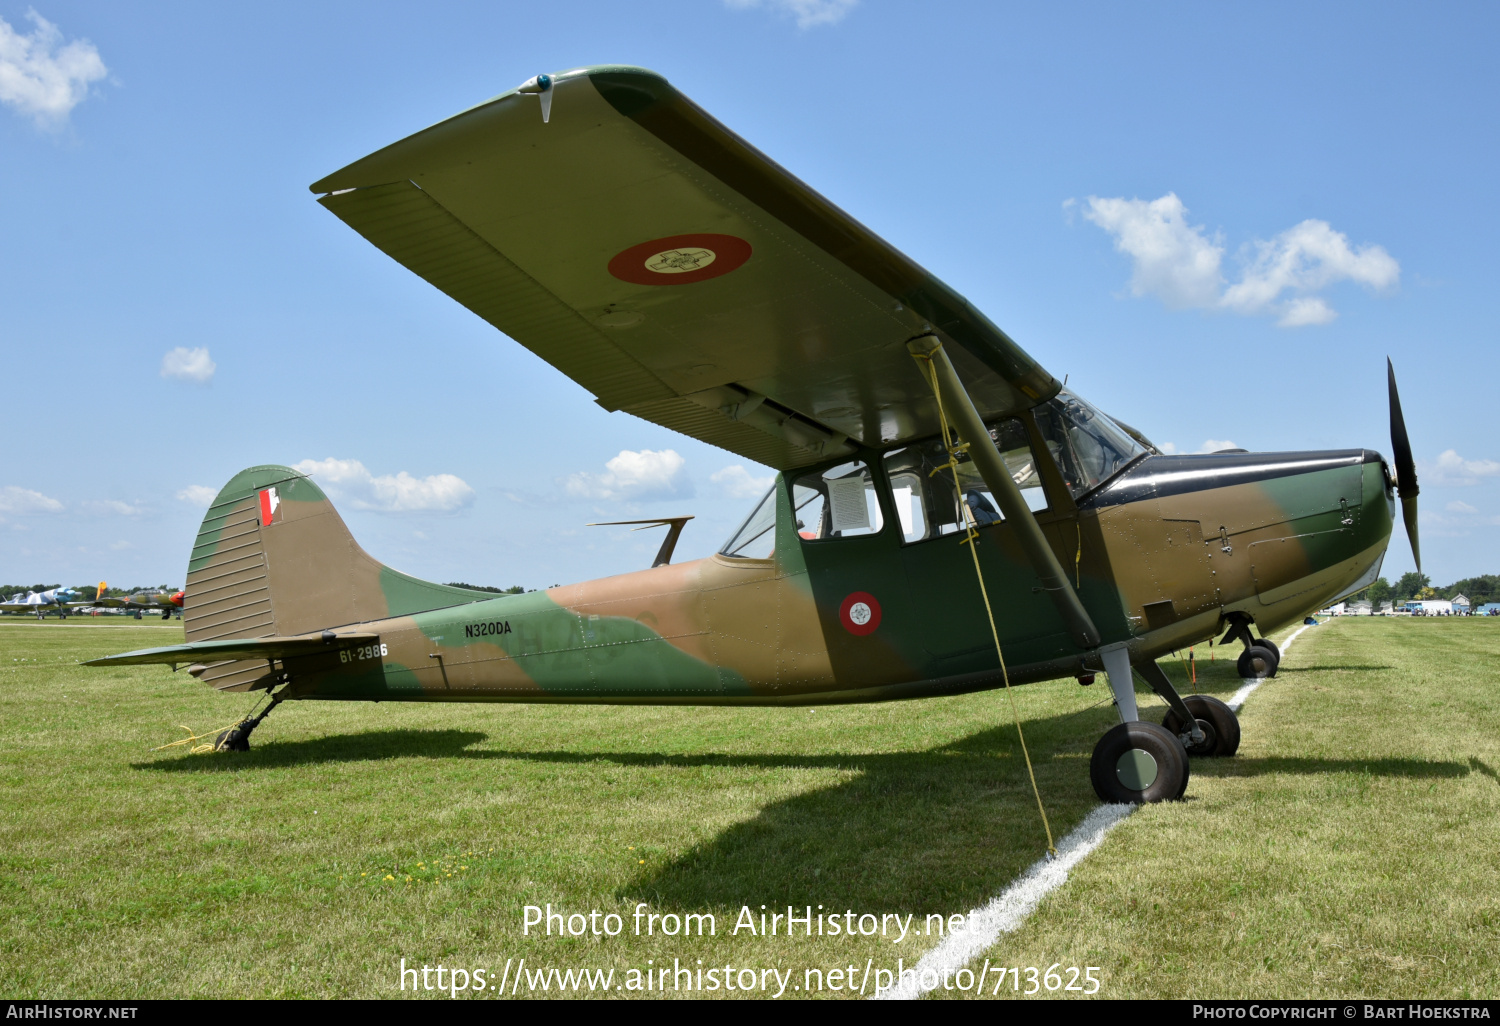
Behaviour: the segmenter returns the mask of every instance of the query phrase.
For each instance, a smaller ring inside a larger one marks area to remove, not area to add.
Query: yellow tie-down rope
[[[962,543],[969,547],[999,660],[1005,692],[1008,698],[1028,774],[1047,838],[1047,849],[1049,856],[1056,858],[1057,852],[1025,740],[1018,708],[1008,680],[1008,674],[996,625],[975,543],[978,537],[972,512],[965,498],[958,472],[958,456],[969,448],[969,443],[954,444],[944,409],[937,377],[930,355],[922,354],[917,358],[925,361],[931,374],[930,381],[936,400],[944,446],[950,458],[948,463],[932,471],[930,477],[946,469],[951,470],[960,508],[963,512],[966,537]]]
[[[219,750],[217,738],[223,736],[226,732],[239,728],[251,719],[251,715],[264,698],[258,695],[251,707],[250,712],[230,725],[195,735],[190,727],[179,724],[179,728],[187,732],[189,736],[151,749],[152,753],[184,745],[191,745],[190,754],[204,754]],[[210,737],[216,738],[214,742],[199,744],[194,743]]]

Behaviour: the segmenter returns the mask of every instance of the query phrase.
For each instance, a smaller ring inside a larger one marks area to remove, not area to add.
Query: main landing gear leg
[[[1091,783],[1102,802],[1120,804],[1152,803],[1180,798],[1185,791],[1189,778],[1188,756],[1183,744],[1175,734],[1157,724],[1139,720],[1128,650],[1123,643],[1099,650],[1122,722],[1106,733],[1096,746],[1091,761]]]
[[[216,751],[249,751],[249,737],[254,730],[283,699],[284,695],[279,694],[272,697],[270,704],[257,716],[245,719],[235,726],[219,735],[214,747]]]

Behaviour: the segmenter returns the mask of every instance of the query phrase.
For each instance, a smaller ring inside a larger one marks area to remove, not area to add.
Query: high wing
[[[935,403],[904,343],[929,331],[942,338],[976,404],[986,414],[1014,413],[1058,392],[1059,383],[1005,334],[956,293],[719,123],[653,71],[610,65],[573,70],[501,95],[355,162],[311,186],[323,204],[381,249],[591,391],[605,409],[625,411],[775,468],[789,469],[853,451],[854,443],[881,446],[937,433]]]

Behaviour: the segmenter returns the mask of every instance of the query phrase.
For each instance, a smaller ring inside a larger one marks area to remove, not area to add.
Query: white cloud
[[[1230,440],[1222,440],[1206,439],[1199,448],[1192,450],[1192,454],[1208,454],[1218,452],[1223,450],[1241,448]],[[1161,453],[1168,455],[1185,454],[1174,442],[1159,443],[1157,447]]]
[[[64,508],[61,502],[36,491],[15,486],[2,486],[0,490],[0,512],[21,515],[60,512]]]
[[[1247,267],[1241,281],[1224,292],[1223,306],[1245,313],[1258,313],[1275,310],[1284,311],[1283,323],[1299,316],[1294,309],[1301,303],[1309,319],[1293,319],[1292,324],[1325,323],[1337,315],[1319,299],[1295,300],[1283,306],[1276,305],[1283,292],[1310,294],[1341,280],[1349,280],[1379,291],[1391,287],[1399,281],[1399,264],[1381,247],[1375,244],[1352,249],[1345,234],[1334,231],[1326,221],[1306,220],[1267,242],[1254,242],[1255,258]]]
[[[564,482],[567,493],[580,498],[611,500],[652,500],[690,497],[693,493],[691,481],[682,473],[685,459],[673,450],[622,451],[606,463],[604,474],[582,472],[571,475]]]
[[[1477,508],[1467,503],[1460,500],[1455,500],[1447,503],[1445,508],[1449,512],[1461,514],[1475,514],[1479,512]]]
[[[1320,297],[1301,297],[1289,301],[1285,306],[1283,314],[1277,321],[1279,327],[1294,327],[1325,324],[1335,320],[1338,314]]]
[[[86,98],[90,84],[104,78],[108,72],[95,46],[85,40],[74,40],[65,44],[59,28],[32,10],[26,14],[35,27],[30,34],[21,34],[0,17],[0,102],[33,119],[40,128],[58,128],[65,122],[72,109]]]
[[[1088,197],[1085,217],[1114,236],[1116,249],[1133,259],[1131,290],[1135,296],[1154,295],[1171,308],[1223,309],[1246,315],[1278,315],[1278,326],[1293,327],[1326,324],[1337,318],[1337,312],[1317,293],[1340,281],[1352,281],[1379,292],[1399,282],[1400,266],[1381,245],[1351,246],[1347,237],[1322,220],[1308,219],[1267,241],[1257,240],[1246,248],[1243,270],[1237,283],[1228,284],[1223,272],[1224,247],[1220,236],[1208,237],[1203,227],[1187,223],[1187,209],[1173,192],[1156,200]]]
[[[759,498],[767,492],[774,482],[774,475],[755,477],[741,465],[730,465],[710,475],[710,481],[721,486],[726,494],[732,498]]]
[[[1441,485],[1454,485],[1465,486],[1477,484],[1480,479],[1500,475],[1500,462],[1487,459],[1465,460],[1452,448],[1440,454],[1436,462],[1431,464],[1424,462],[1420,469],[1419,481]]]
[[[832,25],[840,21],[856,7],[860,0],[724,0],[726,6],[732,9],[741,10],[756,8],[766,8],[794,17],[800,30],[822,25]]]
[[[83,505],[92,513],[102,515],[113,515],[136,516],[143,512],[142,508],[127,503],[119,500],[90,500]]]
[[[329,458],[321,461],[304,460],[294,465],[295,469],[314,478],[331,497],[349,503],[353,508],[388,513],[451,511],[469,505],[475,497],[474,489],[460,478],[451,474],[439,474],[417,479],[403,470],[395,475],[374,476],[360,461]]]
[[[212,378],[216,370],[216,365],[210,358],[208,349],[204,347],[189,348],[177,347],[165,354],[162,361],[160,373],[163,378],[175,378],[205,384]]]
[[[1170,193],[1151,202],[1134,199],[1088,197],[1085,217],[1114,236],[1116,249],[1134,259],[1131,288],[1134,295],[1156,295],[1171,308],[1216,306],[1224,280],[1220,269],[1225,248],[1204,236],[1202,227],[1187,224],[1185,207],[1175,194]]]
[[[201,508],[209,507],[218,494],[216,490],[210,487],[199,485],[190,485],[176,493],[175,498]]]
[[[118,540],[110,544],[110,548],[113,550],[120,551],[131,549],[135,547],[131,542],[124,540]]]

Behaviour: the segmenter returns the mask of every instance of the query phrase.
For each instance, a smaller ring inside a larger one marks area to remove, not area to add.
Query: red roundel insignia
[[[877,629],[881,621],[881,608],[874,596],[864,592],[854,592],[845,598],[840,608],[840,619],[844,626],[850,633],[861,636],[870,634]]]
[[[719,234],[690,234],[667,237],[644,242],[624,250],[611,259],[608,265],[609,272],[619,280],[642,285],[675,285],[696,283],[730,273],[740,267],[750,258],[752,250],[749,242],[734,236]]]

